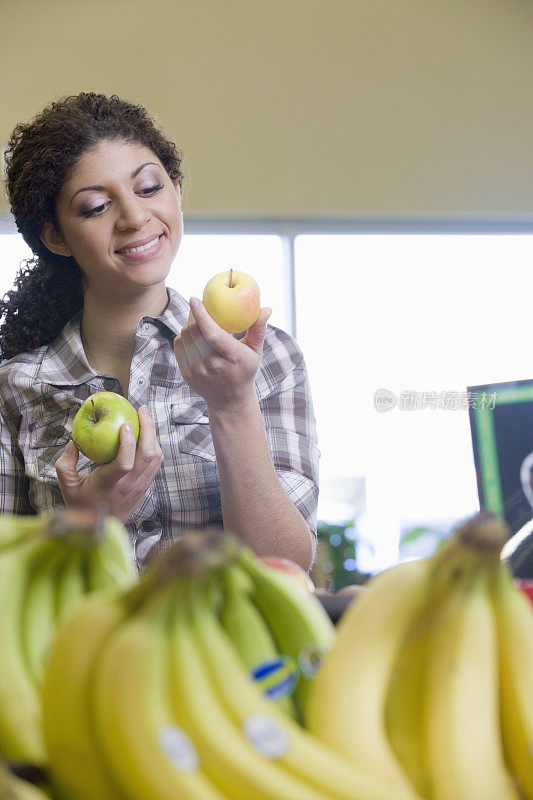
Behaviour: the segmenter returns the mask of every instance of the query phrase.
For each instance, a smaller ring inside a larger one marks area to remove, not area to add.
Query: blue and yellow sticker
[[[252,677],[259,685],[263,692],[269,699],[276,700],[284,697],[289,696],[293,693],[299,677],[300,672],[298,667],[294,660],[288,655],[280,655],[279,657],[259,664],[250,670]]]

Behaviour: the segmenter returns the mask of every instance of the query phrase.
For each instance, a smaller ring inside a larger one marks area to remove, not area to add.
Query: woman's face
[[[179,187],[175,187],[157,156],[149,149],[139,144],[120,140],[103,142],[82,155],[68,181],[64,185],[57,201],[57,213],[60,230],[60,242],[67,251],[60,254],[73,256],[85,275],[87,289],[106,294],[129,296],[133,293],[164,283],[181,242],[183,226],[180,204],[181,196]]]

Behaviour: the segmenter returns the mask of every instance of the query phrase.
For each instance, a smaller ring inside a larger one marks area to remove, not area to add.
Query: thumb
[[[254,324],[249,328],[243,341],[246,344],[257,353],[261,353],[267,329],[267,323],[272,313],[272,308],[262,308],[258,318]]]
[[[71,485],[78,483],[78,474],[76,468],[79,456],[79,451],[73,440],[70,440],[62,455],[55,461],[55,468],[60,484]]]

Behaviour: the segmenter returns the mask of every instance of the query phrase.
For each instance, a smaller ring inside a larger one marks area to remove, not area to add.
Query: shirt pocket
[[[214,462],[216,458],[205,402],[186,405],[178,403],[172,404],[170,414],[172,427],[177,441],[177,445],[180,452]]]
[[[54,463],[63,453],[71,437],[72,423],[77,408],[72,411],[64,410],[44,420],[37,412],[27,422],[27,444],[24,452],[26,473],[31,479],[47,483],[59,484]],[[78,472],[90,472],[94,463],[80,452],[77,467]]]

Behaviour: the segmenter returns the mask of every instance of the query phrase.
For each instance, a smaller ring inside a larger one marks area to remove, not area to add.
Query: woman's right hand
[[[140,432],[137,444],[132,429],[128,423],[123,424],[120,431],[120,444],[118,454],[113,461],[101,465],[87,475],[78,474],[76,467],[80,453],[74,442],[70,441],[62,455],[57,459],[55,466],[61,492],[67,507],[73,506],[103,504],[108,512],[125,523],[140,504],[160,468],[163,461],[163,454],[156,437],[155,425],[146,406],[141,406],[139,410]]]

